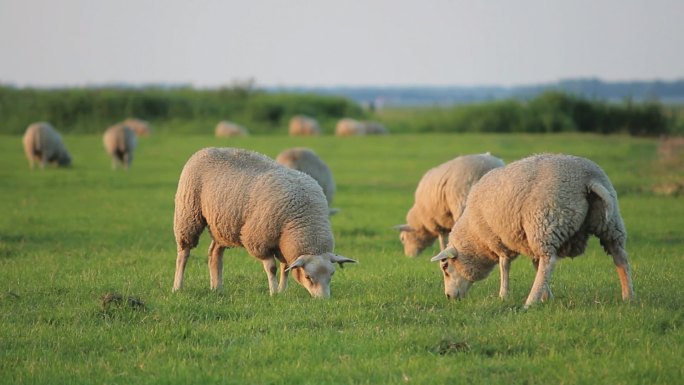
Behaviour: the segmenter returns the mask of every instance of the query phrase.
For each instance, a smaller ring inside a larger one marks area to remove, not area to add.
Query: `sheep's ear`
[[[291,264],[285,269],[285,272],[288,272],[294,268],[301,267],[303,267],[304,266],[306,261],[305,260],[306,255],[303,255],[299,257]]]
[[[402,231],[410,232],[415,230],[409,225],[407,224],[400,224],[402,225],[397,225],[392,228],[399,231],[401,232]]]
[[[329,216],[332,216],[338,213],[341,210],[338,208],[329,208]]]
[[[344,263],[359,263],[356,260],[339,255],[334,254],[331,258],[331,262],[334,263],[339,263],[340,267],[342,268],[344,267]]]
[[[431,262],[435,262],[444,260],[450,258],[454,259],[458,257],[458,254],[455,248],[451,247],[448,247],[445,249],[437,255],[432,258],[431,257]]]

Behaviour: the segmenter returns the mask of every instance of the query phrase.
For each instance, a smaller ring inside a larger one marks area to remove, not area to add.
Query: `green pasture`
[[[658,194],[657,185],[683,179],[682,162],[664,162],[658,157],[658,140],[618,136],[579,135],[434,134],[352,138],[264,136],[222,140],[209,136],[176,136],[163,133],[141,140],[130,172],[112,171],[98,135],[64,135],[75,165],[70,169],[29,170],[22,151],[20,136],[0,135],[0,384],[277,384],[412,384],[676,384],[684,382],[684,197]],[[533,266],[524,255],[512,264],[511,297],[503,302],[498,296],[498,271],[474,286],[466,300],[449,302],[444,298],[440,268],[428,260],[438,248],[436,244],[419,258],[406,258],[392,226],[403,222],[420,176],[429,168],[461,154],[490,151],[508,162],[538,152],[560,152],[589,157],[605,169],[618,191],[620,207],[629,233],[628,245],[637,299],[622,304],[619,281],[611,260],[593,238],[584,256],[559,262],[551,284],[556,299],[525,311],[521,308],[533,281]],[[292,278],[287,292],[271,298],[262,265],[240,249],[226,251],[223,293],[209,291],[206,233],[187,266],[184,290],[171,293],[176,253],[172,227],[174,193],[182,166],[192,153],[206,146],[235,146],[254,150],[273,156],[291,146],[306,146],[315,150],[331,167],[338,186],[333,206],[342,209],[332,220],[337,252],[361,262],[338,270],[333,280],[331,300],[314,300]]]

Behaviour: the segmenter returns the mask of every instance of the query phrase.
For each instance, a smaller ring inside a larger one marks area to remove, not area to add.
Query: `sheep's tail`
[[[588,191],[594,193],[604,202],[605,216],[607,221],[612,215],[615,208],[614,205],[614,197],[610,193],[606,187],[602,185],[599,181],[593,180],[588,185]]]

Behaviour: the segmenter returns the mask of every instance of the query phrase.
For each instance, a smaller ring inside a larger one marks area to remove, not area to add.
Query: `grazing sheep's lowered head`
[[[449,247],[430,260],[433,262],[440,262],[440,266],[443,273],[444,281],[444,291],[448,299],[460,299],[464,298],[474,281],[485,278],[491,272],[495,265],[488,266],[481,270],[480,267],[474,268],[472,267],[480,264],[474,261],[466,255],[459,255],[454,247]]]
[[[325,253],[320,255],[302,255],[292,264],[288,267],[286,271],[291,272],[297,282],[305,288],[309,292],[311,296],[318,298],[326,298],[330,297],[330,283],[335,271],[334,263],[339,263],[342,269],[344,263],[355,263],[358,261],[332,253]]]
[[[411,257],[416,257],[424,250],[432,245],[436,238],[423,227],[414,228],[407,224],[394,226],[394,229],[400,231],[400,240],[403,245],[405,255]]]

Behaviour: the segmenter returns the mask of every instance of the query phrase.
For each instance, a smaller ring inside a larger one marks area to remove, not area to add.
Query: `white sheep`
[[[330,169],[324,161],[311,149],[302,147],[295,147],[283,151],[276,157],[275,161],[289,168],[304,172],[316,180],[321,187],[328,203],[329,208],[332,204],[332,200],[336,191],[336,186]],[[340,210],[330,207],[331,216]]]
[[[568,155],[543,154],[529,157],[489,172],[471,189],[464,212],[456,222],[449,236],[449,246],[431,260],[441,261],[447,298],[459,298],[464,297],[472,283],[485,278],[498,262],[500,267],[500,295],[503,299],[508,293],[508,279],[510,263],[519,253],[531,256],[537,273],[524,307],[553,297],[548,285],[558,257],[576,257],[585,251],[589,234],[597,236],[606,252],[613,257],[621,284],[623,301],[633,298],[633,287],[625,248],[626,232],[619,210],[616,192],[607,176],[599,166],[587,159]]]
[[[117,165],[121,165],[126,169],[128,169],[132,163],[134,151],[137,145],[137,139],[133,129],[122,123],[117,123],[106,130],[103,135],[103,143],[106,151],[112,159],[112,169],[116,169]]]
[[[34,162],[39,162],[42,169],[49,163],[56,163],[59,167],[71,166],[71,157],[65,146],[60,135],[49,122],[37,122],[28,126],[26,131],[22,139],[25,154],[28,160],[30,169],[34,169]]]
[[[484,175],[492,169],[504,166],[504,162],[488,153],[459,156],[455,158],[429,170],[423,175],[416,189],[414,203],[406,215],[407,224],[395,226],[400,232],[400,239],[404,247],[404,251],[407,256],[415,257],[439,238],[440,251],[445,249],[448,235],[455,222],[464,210],[467,196],[472,186]]]
[[[334,241],[328,216],[328,206],[321,187],[308,175],[282,166],[266,156],[246,150],[230,148],[206,148],[197,152],[187,161],[180,176],[175,201],[174,232],[178,250],[174,286],[174,292],[182,287],[184,269],[191,249],[195,247],[204,228],[208,227],[212,240],[209,251],[210,288],[215,290],[222,288],[223,250],[229,247],[244,247],[250,255],[262,261],[269,283],[270,294],[281,292],[286,288],[288,271],[292,271],[295,278],[313,297],[330,297],[330,279],[335,271],[334,263],[342,264],[357,261],[333,253]],[[276,278],[276,261],[281,262],[280,283]]]
[[[288,128],[290,136],[304,136],[319,135],[321,131],[320,127],[317,121],[312,117],[305,115],[295,115],[290,119]]]
[[[122,123],[132,129],[136,136],[151,136],[152,130],[148,122],[140,119],[134,118],[126,118]]]
[[[361,136],[366,134],[366,130],[364,124],[357,120],[350,118],[345,118],[338,120],[335,130],[335,136]]]
[[[224,120],[225,121],[220,121],[217,125],[215,129],[215,137],[226,137],[245,136],[249,135],[247,129],[233,122],[228,121]]]

